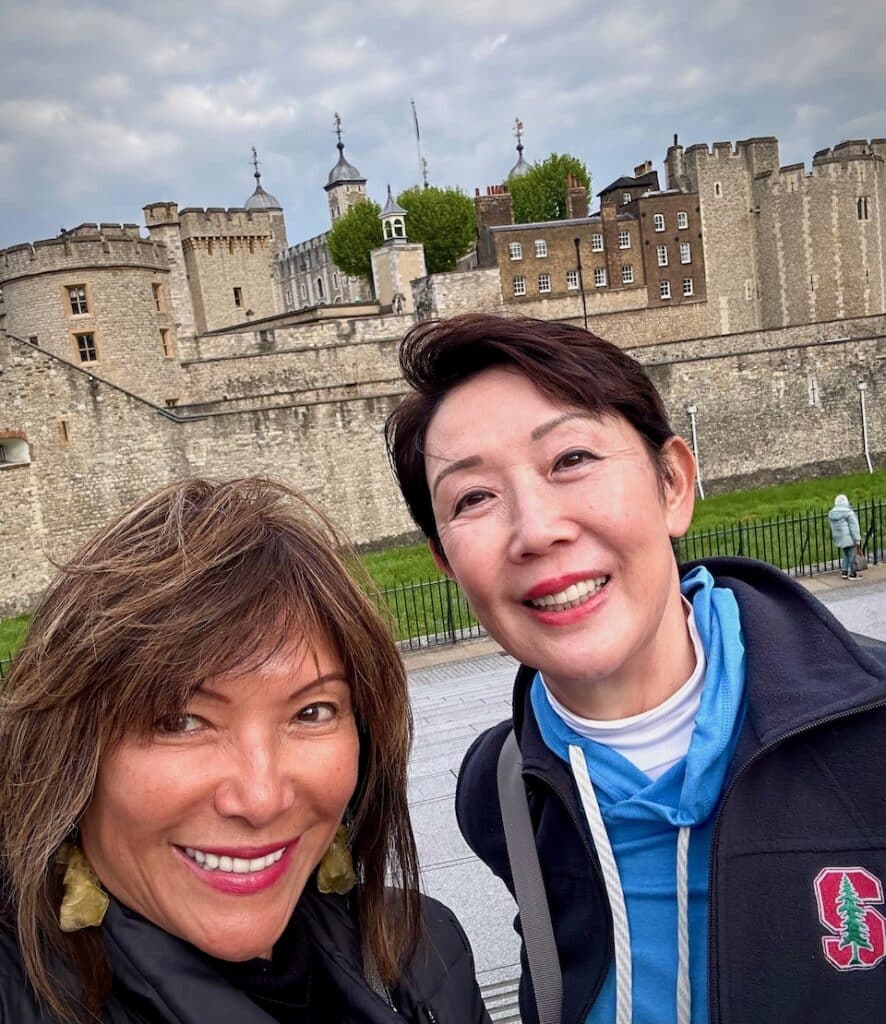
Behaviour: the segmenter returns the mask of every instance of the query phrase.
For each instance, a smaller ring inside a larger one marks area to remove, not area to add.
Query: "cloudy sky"
[[[675,131],[685,145],[774,133],[781,141],[781,163],[809,162],[814,151],[847,138],[886,136],[886,5],[880,0],[662,0],[603,5],[581,0],[319,0],[141,0],[3,0],[0,20],[0,246],[51,236],[84,221],[141,221],[143,204],[171,198],[183,206],[240,206],[252,191],[250,146],[258,147],[265,185],[285,206],[290,243],[328,228],[324,183],[337,155],[331,121],[336,110],[343,118],[347,155],[368,179],[374,197],[415,184],[418,174],[410,98],[415,97],[431,183],[472,189],[502,180],[515,159],[512,125],[517,114],[524,123],[527,159],[568,150],[586,161],[596,190],[648,157],[659,166]]]

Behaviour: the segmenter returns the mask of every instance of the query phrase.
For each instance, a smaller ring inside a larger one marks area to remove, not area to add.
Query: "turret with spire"
[[[253,193],[244,204],[245,209],[252,212],[264,212],[268,214],[273,240],[273,252],[284,252],[288,246],[283,209],[278,199],[263,188],[261,182],[260,164],[255,145],[251,149],[256,187]]]
[[[276,197],[266,191],[261,184],[261,174],[259,170],[259,162],[256,147],[251,146],[252,162],[254,169],[254,177],[256,181],[256,188],[244,205],[247,210],[278,210],[283,209]]]
[[[516,116],[514,124],[514,135],[517,139],[516,149],[518,154],[518,160],[508,173],[507,178],[509,180],[525,175],[530,169],[530,165],[523,159],[523,153],[524,147],[522,142],[523,134],[523,122]]]
[[[387,188],[387,199],[386,204],[379,216],[382,222],[384,242],[385,245],[407,243],[407,238],[405,225],[406,211],[397,203],[393,197],[390,184]]]
[[[331,219],[333,223],[342,216],[356,203],[366,198],[366,180],[360,173],[358,169],[345,158],[342,137],[342,121],[337,111],[334,115],[333,130],[337,137],[338,161],[329,173],[326,185],[324,187],[328,194]]]

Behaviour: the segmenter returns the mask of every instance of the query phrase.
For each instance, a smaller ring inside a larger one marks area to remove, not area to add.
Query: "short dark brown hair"
[[[621,415],[645,440],[661,482],[671,476],[662,448],[673,434],[662,399],[638,362],[615,345],[579,327],[565,323],[481,314],[469,314],[451,318],[418,323],[406,333],[400,349],[400,365],[405,379],[413,389],[387,418],[385,436],[393,469],[412,516],[439,555],[445,558],[433,513],[424,460],[425,435],[438,406],[453,389],[491,366],[512,368],[529,379],[541,392],[555,401],[584,409],[596,416]]]
[[[133,507],[100,532],[63,567],[37,608],[24,646],[17,655],[0,697],[0,874],[7,924],[15,927],[27,977],[43,1003],[64,1021],[93,1019],[109,989],[110,974],[99,927],[63,936],[56,922],[61,892],[53,857],[90,802],[101,757],[122,736],[149,732],[159,718],[181,712],[194,691],[209,678],[262,661],[282,645],[323,636],[342,660],[350,685],[360,739],[360,776],[351,807],[361,929],[385,982],[393,983],[416,934],[418,911],[417,857],[408,815],[406,784],[412,725],[404,667],[387,629],[365,591],[348,572],[349,550],[329,522],[292,489],[259,477],[216,484],[191,479],[168,486]],[[52,952],[72,961],[82,991],[67,993],[52,965]]]

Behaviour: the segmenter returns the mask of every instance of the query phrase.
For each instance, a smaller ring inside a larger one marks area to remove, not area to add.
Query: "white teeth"
[[[564,590],[529,601],[532,606],[541,609],[547,609],[566,610],[582,603],[589,597],[594,595],[606,584],[608,577],[603,576],[596,578],[592,578],[569,585]]]
[[[220,870],[224,872],[244,874],[264,870],[280,860],[285,852],[285,846],[265,856],[251,859],[222,856],[204,852],[194,848],[186,847],[185,852],[187,856],[208,871]]]

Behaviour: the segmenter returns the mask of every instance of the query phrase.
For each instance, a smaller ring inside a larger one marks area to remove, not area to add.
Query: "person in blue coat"
[[[838,494],[835,499],[834,506],[827,514],[833,542],[841,550],[841,577],[855,580],[859,579],[856,567],[856,551],[861,539],[859,522],[856,513],[851,507],[846,495]]]
[[[543,1019],[574,1024],[746,1024],[751,1021],[858,1024],[882,1017],[886,1001],[886,659],[881,645],[857,642],[808,592],[779,570],[748,559],[710,559],[679,566],[671,546],[691,525],[696,468],[691,450],[671,427],[661,398],[640,365],[619,348],[569,323],[472,315],[416,324],[401,344],[401,367],[412,390],[387,420],[388,447],[404,497],[440,568],[458,581],[480,623],[521,665],[515,680],[511,718],[480,735],[464,757],[455,808],[466,842],[514,894],[516,864],[537,854],[561,985],[543,986]],[[522,840],[510,845],[496,779],[501,751],[515,737],[530,818]],[[541,1017],[526,950],[527,901],[517,921],[523,944],[520,1004],[524,1024]]]

